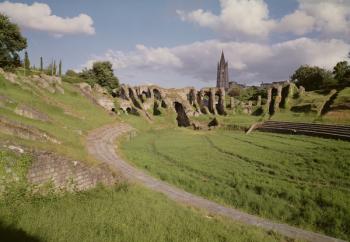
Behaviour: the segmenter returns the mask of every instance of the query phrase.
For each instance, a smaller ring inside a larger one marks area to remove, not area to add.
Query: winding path
[[[304,230],[284,224],[274,222],[242,212],[233,208],[229,208],[196,195],[192,194],[161,181],[141,171],[120,158],[116,152],[116,146],[115,141],[117,137],[133,130],[131,126],[125,123],[119,123],[117,124],[104,126],[93,131],[88,135],[87,142],[87,146],[89,153],[99,160],[107,163],[119,170],[129,180],[139,182],[147,187],[164,194],[175,201],[208,211],[210,213],[227,217],[245,224],[257,226],[267,230],[272,230],[288,237],[318,242],[343,241],[328,236]]]

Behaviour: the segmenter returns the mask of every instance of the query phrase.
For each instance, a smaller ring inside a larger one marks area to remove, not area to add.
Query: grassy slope
[[[5,195],[0,198],[0,231],[1,241],[132,241],[256,241],[283,241],[284,238],[273,233],[269,233],[256,228],[244,226],[221,218],[208,216],[201,212],[179,205],[160,194],[135,185],[120,184],[110,188],[99,187],[93,190],[72,194],[67,193],[60,195],[55,195],[51,193],[44,197],[30,195],[27,185],[24,180],[27,168],[31,161],[30,157],[0,150],[0,178],[4,175],[4,167],[11,167],[13,172],[21,179],[15,182],[8,183]]]
[[[337,141],[310,137],[281,135],[256,132],[248,136],[243,133],[217,130],[212,132],[197,132],[180,128],[159,130],[145,129],[129,142],[122,142],[121,150],[126,158],[141,168],[161,179],[181,187],[186,190],[258,215],[282,221],[335,236],[350,239],[350,214],[350,159],[350,147],[348,142]]]
[[[0,95],[4,96],[15,102],[14,104],[6,104],[0,107],[0,115],[14,121],[18,121],[24,124],[36,127],[52,135],[62,142],[61,146],[47,142],[35,141],[36,142],[20,139],[0,133],[0,139],[9,140],[13,143],[55,151],[59,153],[67,155],[75,159],[79,159],[85,161],[91,161],[91,158],[88,156],[84,147],[83,141],[88,131],[101,126],[105,124],[114,122],[115,118],[111,117],[101,108],[94,105],[87,99],[81,95],[75,87],[67,83],[63,83],[65,94],[56,93],[52,94],[47,91],[32,86],[24,85],[29,90],[25,90],[17,85],[12,84],[0,76]],[[49,116],[52,122],[44,122],[23,117],[18,115],[13,112],[14,108],[20,104],[28,105]]]
[[[272,120],[282,121],[303,122],[331,123],[340,124],[350,124],[350,114],[349,110],[343,110],[339,112],[335,113],[328,113],[322,116],[317,116],[317,112],[320,110],[328,95],[319,91],[312,91],[306,92],[303,96],[295,99],[290,99],[290,106],[305,106],[310,105],[311,109],[307,112],[298,112],[282,109],[278,112],[273,115]],[[350,88],[346,88],[340,92],[337,97],[334,101],[333,105],[338,105],[344,103],[349,102],[350,98]]]
[[[350,124],[350,110],[349,108],[345,110],[344,109],[340,110],[332,110],[326,114],[323,118],[326,122],[333,123],[345,123]],[[350,103],[350,87],[347,87],[338,93],[338,94],[332,105],[334,107],[340,106],[345,104],[349,105]]]
[[[350,87],[346,87],[348,88],[345,88],[339,92],[335,100],[334,101],[333,105],[339,105],[345,103],[350,103]]]

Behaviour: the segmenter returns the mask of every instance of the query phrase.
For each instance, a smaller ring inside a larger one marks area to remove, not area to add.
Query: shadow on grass
[[[6,225],[2,222],[0,220],[0,240],[4,242],[40,242],[40,239],[34,236],[30,235],[26,232],[24,230],[20,229],[17,228],[12,225]]]

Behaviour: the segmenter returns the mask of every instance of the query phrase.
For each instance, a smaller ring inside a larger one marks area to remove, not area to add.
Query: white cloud
[[[347,0],[335,0],[331,1],[321,0],[299,0],[299,8],[307,14],[315,19],[315,30],[328,33],[342,33],[346,32],[348,35],[350,32],[350,2]]]
[[[250,36],[266,37],[270,31],[276,24],[274,20],[269,19],[269,12],[267,4],[262,0],[220,0],[221,11],[219,15],[215,15],[211,12],[200,9],[187,13],[179,10],[177,12],[183,21],[188,21],[196,23],[203,27],[208,27],[214,30],[229,36],[243,35]]]
[[[180,16],[181,20],[196,23],[200,26],[210,28],[220,33],[225,36],[234,38],[243,36],[260,37],[267,37],[272,31],[283,32],[290,32],[298,35],[302,35],[312,32],[319,32],[326,35],[339,36],[350,36],[350,0],[298,0],[299,4],[295,11],[279,19],[273,19],[269,17],[268,5],[262,0],[220,0],[221,13],[217,16],[211,12],[200,9],[187,13],[181,10],[177,10],[178,15]]]
[[[79,14],[78,16],[70,18],[65,18],[53,15],[51,9],[47,4],[34,2],[32,5],[29,5],[21,3],[13,3],[7,1],[0,3],[0,11],[10,17],[10,19],[18,24],[22,27],[36,30],[48,32],[52,34],[57,37],[67,34],[87,34],[91,35],[95,33],[95,30],[93,26],[93,21],[91,17],[85,14]]]
[[[315,18],[308,15],[303,11],[297,10],[294,13],[284,16],[276,27],[277,30],[283,32],[290,32],[294,33],[298,35],[302,35],[307,33],[313,30],[315,23]]]
[[[117,74],[122,74],[122,82],[144,83],[148,81],[162,85],[171,86],[179,86],[177,81],[172,82],[166,81],[172,76],[176,76],[179,80],[182,78],[197,87],[208,85],[215,85],[216,75],[216,66],[222,49],[224,50],[225,56],[229,63],[230,74],[230,78],[237,81],[252,84],[257,84],[261,82],[270,82],[288,79],[295,69],[304,64],[315,65],[325,68],[331,69],[338,61],[346,59],[346,55],[350,50],[350,45],[341,40],[334,39],[328,40],[318,40],[306,38],[301,38],[271,45],[245,42],[222,42],[218,40],[212,40],[201,42],[197,42],[187,45],[182,45],[171,48],[151,48],[141,45],[136,46],[134,51],[128,52],[114,51],[110,50],[100,57],[95,57],[86,64],[90,64],[95,60],[110,60],[113,64]],[[146,80],[144,76],[148,76]],[[151,75],[153,79],[149,79]]]
[[[290,14],[282,18],[278,27],[276,28],[280,31],[287,32],[292,32],[296,34],[301,35],[310,32],[319,32],[323,34],[329,35],[350,36],[350,1],[340,0],[327,1],[325,0],[299,0],[299,5],[297,10]]]

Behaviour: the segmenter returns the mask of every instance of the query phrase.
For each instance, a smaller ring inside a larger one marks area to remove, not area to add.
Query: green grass
[[[100,188],[76,194],[65,194],[59,197],[55,196],[33,198],[14,202],[0,201],[0,228],[2,238],[9,236],[7,231],[9,226],[18,231],[24,231],[28,237],[36,238],[41,241],[94,241],[133,241],[137,242],[146,241],[257,241],[286,241],[283,237],[271,232],[265,232],[259,229],[242,225],[220,218],[208,216],[201,212],[174,203],[162,195],[145,189],[135,185],[129,186],[124,185],[110,188]],[[23,237],[16,241],[23,241]]]
[[[92,190],[73,194],[69,193],[54,193],[46,192],[46,196],[32,193],[26,181],[26,171],[31,162],[31,157],[24,155],[19,155],[9,151],[0,150],[0,177],[6,179],[16,176],[20,179],[8,183],[0,195],[0,235],[2,241],[106,241],[211,241],[284,241],[285,238],[272,232],[267,232],[260,229],[239,224],[220,217],[214,217],[197,210],[180,205],[168,199],[164,195],[148,190],[137,185],[129,185],[124,183],[108,188],[100,186]],[[8,171],[9,167],[12,171],[10,177]]]
[[[348,88],[345,88],[339,92],[335,100],[334,101],[333,105],[338,105],[346,103],[349,103],[350,101],[350,87],[346,87]]]
[[[58,145],[43,141],[31,141],[18,138],[0,133],[0,140],[7,140],[13,143],[42,149],[51,150],[69,156],[74,159],[78,159],[86,161],[92,161],[85,150],[83,141],[89,131],[105,124],[114,122],[115,118],[111,117],[102,109],[80,94],[80,93],[73,85],[66,83],[62,83],[65,93],[63,94],[57,93],[53,94],[49,92],[29,84],[23,84],[22,87],[10,83],[0,76],[0,95],[6,97],[15,103],[0,105],[0,115],[11,120],[35,127],[50,134],[63,143]],[[44,122],[20,116],[14,113],[15,107],[20,104],[24,104],[36,109],[41,112],[49,116],[51,122]]]
[[[208,132],[176,128],[172,129],[142,131],[129,141],[123,141],[119,147],[124,157],[132,163],[159,178],[191,192],[221,203],[241,209],[250,213],[295,225],[345,239],[350,239],[350,144],[347,142],[302,136],[294,136],[255,132],[250,135],[246,135],[242,132],[223,131],[219,130]]]

